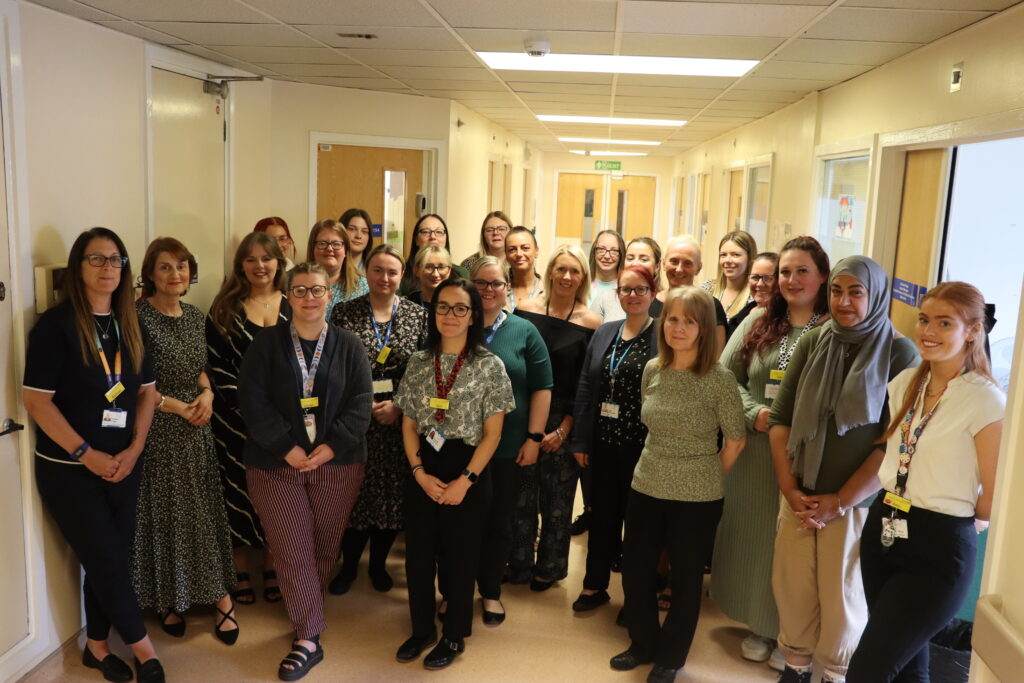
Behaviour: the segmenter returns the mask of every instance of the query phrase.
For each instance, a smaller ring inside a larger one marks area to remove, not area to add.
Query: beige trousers
[[[857,645],[867,620],[867,611],[860,570],[860,537],[868,512],[867,508],[850,508],[844,516],[835,518],[821,530],[797,530],[800,520],[783,499],[780,509],[773,564],[772,584],[778,608],[780,628],[779,644],[787,655],[812,656],[818,660],[832,680],[843,680],[851,657]]]

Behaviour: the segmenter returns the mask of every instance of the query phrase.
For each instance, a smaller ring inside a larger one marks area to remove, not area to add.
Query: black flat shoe
[[[328,591],[333,595],[343,595],[349,591],[356,577],[356,573],[348,570],[343,566],[337,575],[329,582]]]
[[[673,683],[677,675],[678,669],[663,667],[656,664],[649,673],[647,677],[647,683]]]
[[[175,610],[172,609],[167,612],[162,614],[157,613],[161,623],[162,630],[173,637],[180,638],[185,635],[186,627],[186,623],[183,616]],[[172,616],[176,616],[181,620],[177,622],[168,622],[167,619]]]
[[[442,638],[434,648],[424,659],[424,667],[431,670],[436,670],[444,668],[448,666],[464,651],[465,647],[463,643],[459,643],[452,641],[447,638]]]
[[[108,654],[103,660],[98,660],[86,645],[83,651],[82,664],[87,667],[100,670],[105,680],[115,683],[126,683],[133,679],[133,673],[129,665],[119,658],[112,654]]]
[[[312,651],[294,641],[290,652],[281,662],[278,673],[279,678],[284,681],[294,681],[302,678],[315,666],[324,659],[324,649],[317,639],[310,639],[317,643],[316,651]]]
[[[433,645],[437,642],[437,634],[436,633],[421,638],[414,635],[405,641],[399,648],[396,654],[396,660],[402,663],[408,663],[418,658],[424,650]]]
[[[235,603],[245,605],[251,605],[255,603],[256,598],[255,593],[251,587],[237,589],[231,592],[231,596]],[[250,575],[246,572],[240,572],[236,574],[236,583],[250,582]]]
[[[392,589],[394,582],[386,570],[380,569],[382,570],[370,570],[369,574],[373,588],[379,592],[387,592]]]
[[[482,618],[484,625],[491,626],[497,626],[504,622],[506,616],[506,612],[495,612],[489,611],[483,606],[482,613]],[[504,609],[504,605],[499,600],[498,602],[502,605],[502,609]],[[481,599],[482,606],[484,602],[483,599]]]
[[[165,673],[159,660],[154,657],[141,664],[137,658],[135,659],[136,671],[136,675],[138,683],[165,683]]]
[[[628,671],[634,669],[639,666],[647,664],[651,662],[651,660],[639,657],[630,649],[627,650],[611,658],[610,663],[611,668],[618,671]]]
[[[555,583],[555,581],[542,581],[534,577],[530,582],[529,586],[531,591],[538,592],[542,592],[547,590],[552,587]]]
[[[601,590],[593,594],[585,594],[581,593],[577,599],[572,605],[573,612],[583,612],[592,610],[605,604],[610,601],[610,596],[605,590]]]
[[[577,536],[587,532],[588,531],[592,513],[588,510],[584,510],[581,514],[577,516],[570,526],[570,536]]]
[[[263,580],[264,584],[263,597],[266,602],[271,603],[275,603],[282,600],[282,594],[279,586],[275,585],[271,586],[266,583],[277,580],[277,575],[275,570],[263,571]]]
[[[233,645],[237,641],[240,631],[238,623],[234,616],[235,608],[233,604],[229,611],[225,613],[216,605],[214,605],[216,610],[219,614],[220,618],[215,626],[214,633],[218,640],[228,645]],[[232,622],[235,628],[222,630],[221,627],[228,621]]]

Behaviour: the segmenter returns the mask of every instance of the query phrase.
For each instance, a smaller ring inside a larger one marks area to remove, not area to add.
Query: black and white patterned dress
[[[133,582],[141,607],[155,607],[160,613],[173,609],[183,613],[192,604],[213,604],[235,587],[231,541],[211,426],[195,427],[179,416],[165,411],[155,413],[142,458],[142,478],[138,501],[136,530],[132,558]],[[196,307],[182,303],[183,314],[178,317],[163,315],[145,300],[136,304],[148,355],[154,367],[157,393],[189,403],[198,396],[198,378],[205,368],[207,357],[204,335],[204,316]]]
[[[367,434],[367,458],[365,474],[359,497],[351,514],[349,526],[355,529],[398,530],[402,528],[402,505],[404,484],[410,470],[402,442],[401,421],[400,417],[395,424],[386,426],[372,419]],[[332,323],[356,334],[366,349],[370,361],[373,380],[388,379],[392,380],[394,392],[398,390],[409,359],[418,349],[425,337],[426,311],[422,306],[400,297],[396,297],[397,304],[388,345],[391,350],[383,366],[375,362],[381,347],[372,325],[369,294],[335,305],[330,319]],[[393,400],[393,392],[385,394],[374,394],[374,401]],[[378,329],[382,340],[386,335],[387,323],[378,323]]]

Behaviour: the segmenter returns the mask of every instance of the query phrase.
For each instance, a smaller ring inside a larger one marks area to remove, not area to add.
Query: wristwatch
[[[538,443],[542,441],[545,436],[541,433],[537,433],[527,432],[527,438]]]
[[[478,479],[478,475],[468,469],[464,469],[461,474],[469,480],[471,484],[475,484]]]

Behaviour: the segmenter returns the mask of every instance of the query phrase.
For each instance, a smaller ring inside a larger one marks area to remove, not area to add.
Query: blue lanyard
[[[485,344],[488,348],[490,346],[498,330],[507,317],[507,313],[502,309],[499,313],[490,333],[485,340]]]
[[[114,372],[111,372],[95,323],[94,324],[93,334],[95,345],[103,367],[107,382],[108,389],[112,389],[116,384],[120,382],[122,376],[121,369],[120,333],[116,318],[111,313],[112,323],[115,333],[115,339],[117,342],[117,349],[115,355],[115,365]]]
[[[392,308],[391,317],[389,321],[385,336],[382,341],[380,334],[378,324],[375,318],[372,304],[368,304],[370,308],[370,318],[373,330],[378,342],[379,346],[378,350],[382,350],[388,344],[391,334],[398,303],[397,297],[395,297]]]
[[[630,350],[636,341],[646,330],[651,319],[650,316],[641,331],[627,344],[616,364],[616,353],[622,337],[622,333],[625,323],[620,326],[611,352],[609,368],[613,383],[617,376],[619,368]]]

